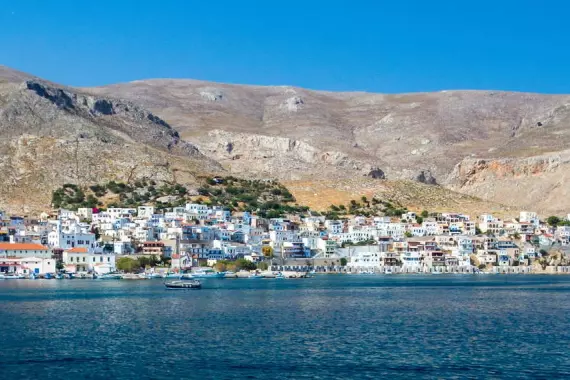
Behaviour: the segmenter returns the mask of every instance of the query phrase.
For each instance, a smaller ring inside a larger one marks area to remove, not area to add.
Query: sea
[[[411,379],[570,379],[570,276],[512,275],[318,275],[308,279],[206,279],[201,290],[167,290],[161,280],[0,280],[0,379]]]

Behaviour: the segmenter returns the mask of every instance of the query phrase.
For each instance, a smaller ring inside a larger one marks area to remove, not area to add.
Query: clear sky
[[[547,0],[458,0],[450,1],[407,0],[379,1],[243,0],[160,1],[130,0],[0,0],[0,63],[60,83],[77,86],[90,86],[150,78],[188,78],[237,83],[269,85],[292,85],[325,90],[360,90],[391,93],[451,89],[491,89],[570,94],[570,2]]]

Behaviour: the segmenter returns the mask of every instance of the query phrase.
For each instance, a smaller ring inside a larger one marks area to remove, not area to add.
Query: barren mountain
[[[191,139],[203,153],[223,164],[225,168],[233,172],[252,175],[270,175],[284,180],[337,179],[363,176],[371,173],[391,179],[412,179],[427,183],[437,183],[455,190],[521,208],[530,208],[545,212],[562,212],[570,208],[565,182],[568,165],[564,151],[570,148],[570,96],[490,91],[449,91],[395,95],[360,93],[333,93],[282,86],[263,87],[212,83],[190,80],[160,79],[134,82],[103,87],[87,89],[89,93],[124,98],[141,104],[177,126],[182,138]],[[533,164],[538,162],[557,162],[553,165]]]
[[[65,183],[87,185],[113,179],[125,181],[146,178],[193,183],[195,173],[217,172],[222,169],[216,162],[202,155],[195,146],[180,139],[179,133],[159,117],[139,106],[127,101],[94,96],[11,72],[4,69],[0,74],[5,74],[6,81],[0,84],[0,166],[3,176],[0,186],[0,205],[10,211],[27,212],[49,207],[51,191]]]
[[[269,177],[287,181],[293,192],[312,188],[306,184],[313,182],[326,189],[364,182],[368,190],[399,189],[401,200],[421,191],[429,193],[430,202],[444,208],[442,202],[433,202],[432,196],[448,189],[482,198],[492,203],[480,203],[486,210],[500,203],[516,209],[526,208],[543,212],[563,212],[570,208],[570,202],[565,185],[569,163],[567,151],[570,147],[570,96],[484,91],[451,91],[395,95],[323,92],[285,86],[252,86],[212,83],[192,80],[157,79],[93,88],[74,89],[47,82],[0,66],[0,117],[2,164],[7,177],[3,184],[1,202],[22,195],[22,205],[30,201],[29,194],[35,190],[44,205],[51,190],[64,182],[82,183],[111,178],[128,179],[134,176],[154,176],[193,183],[196,174],[226,171],[239,176]],[[442,187],[433,192],[424,187],[405,189],[409,179]],[[467,199],[457,193],[447,192],[441,199]],[[476,198],[469,198],[471,208],[476,209]],[[460,205],[450,203],[449,208],[460,209]]]

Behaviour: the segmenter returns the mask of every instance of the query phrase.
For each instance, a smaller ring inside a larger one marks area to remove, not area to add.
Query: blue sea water
[[[452,276],[323,276],[301,280],[205,280],[203,290],[166,290],[160,281],[34,280],[9,280],[0,282],[0,379],[132,379],[337,379],[420,378],[433,379],[466,378],[570,378],[570,276]]]

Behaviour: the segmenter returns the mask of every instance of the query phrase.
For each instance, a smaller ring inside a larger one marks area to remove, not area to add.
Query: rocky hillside
[[[505,160],[518,167],[537,160],[557,160],[558,154],[570,147],[570,96],[487,91],[450,91],[393,95],[361,93],[333,93],[282,86],[264,87],[222,84],[197,81],[160,79],[134,82],[85,90],[93,94],[112,95],[138,102],[176,125],[182,137],[191,139],[205,154],[217,160],[233,173],[253,175],[269,175],[284,180],[296,180],[357,178],[370,173],[389,179],[410,179],[427,183],[435,183],[476,196],[522,208],[537,208],[541,211],[560,211],[570,208],[570,200],[554,190],[560,185],[560,176],[565,168],[563,164],[545,171],[505,171],[500,178],[491,173],[465,178],[463,172],[474,161],[501,162]],[[525,192],[511,198],[511,191],[519,186]],[[552,197],[544,196],[553,190]]]
[[[570,147],[570,96],[483,91],[451,91],[395,95],[322,92],[284,86],[265,87],[222,84],[190,80],[147,80],[95,88],[73,89],[60,86],[0,66],[0,115],[2,166],[7,175],[0,187],[0,203],[19,198],[22,205],[32,202],[28,195],[34,193],[41,204],[49,202],[49,191],[65,183],[90,184],[112,180],[127,181],[154,176],[156,180],[179,181],[192,185],[197,173],[225,172],[240,177],[289,181],[293,192],[312,182],[322,182],[341,190],[344,183],[356,184],[374,179],[370,188],[397,189],[399,198],[406,199],[416,192],[407,180],[442,186],[426,191],[426,203],[448,208],[432,199],[435,194],[443,194],[442,199],[456,199],[458,192],[469,194],[474,209],[502,203],[511,209],[529,208],[541,212],[563,212],[570,208],[570,198],[566,196],[567,151]],[[487,204],[472,200],[482,198]]]
[[[16,212],[32,212],[49,206],[51,191],[65,183],[85,185],[114,179],[128,181],[146,178],[161,181],[194,183],[196,173],[220,172],[221,168],[216,162],[203,156],[195,146],[181,139],[177,131],[158,116],[131,102],[100,96],[94,96],[75,90],[55,85],[12,72],[0,85],[0,167],[4,176],[0,186],[0,206]]]

